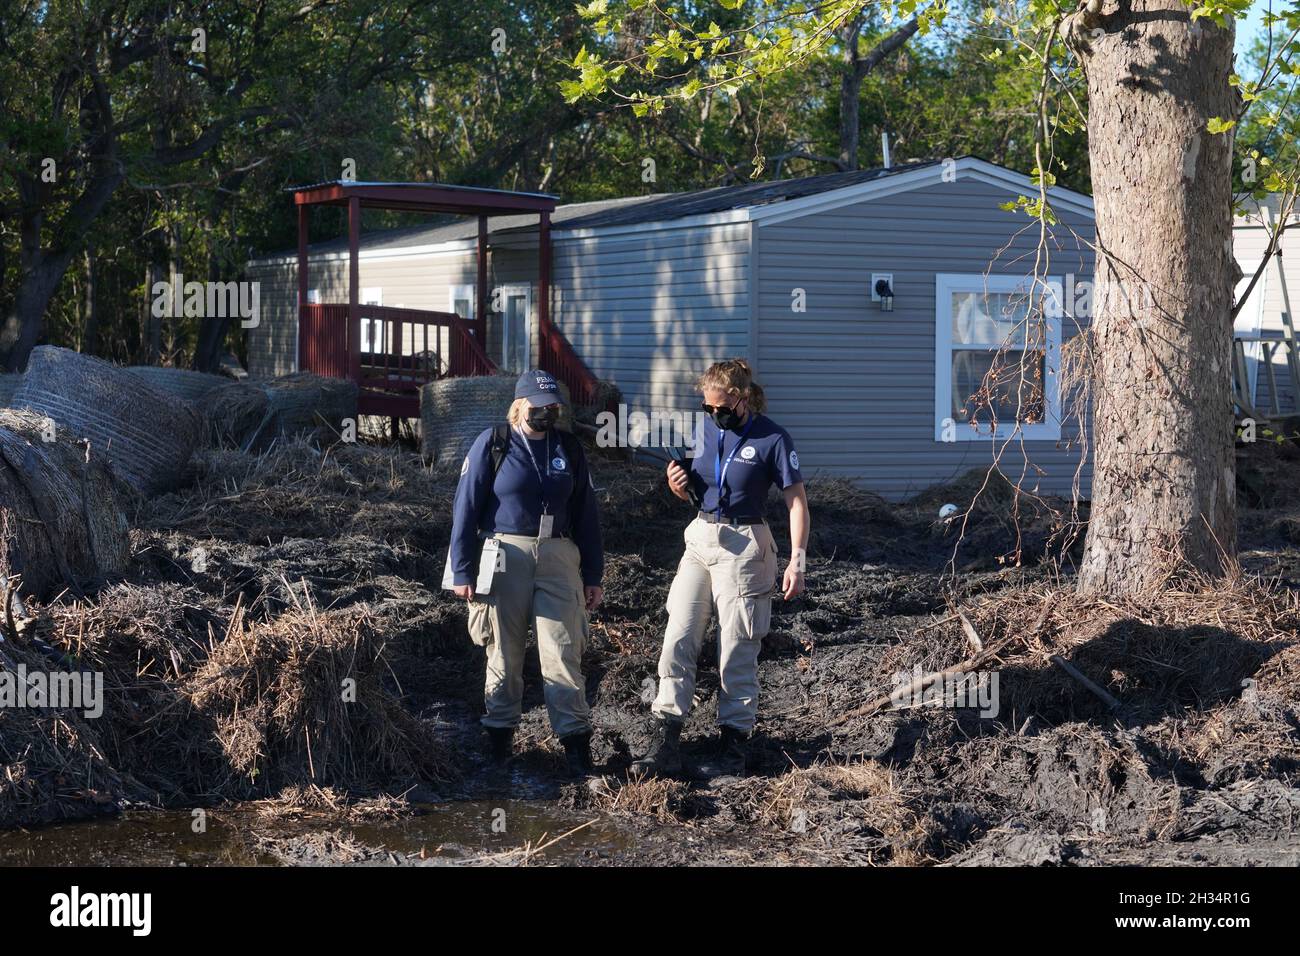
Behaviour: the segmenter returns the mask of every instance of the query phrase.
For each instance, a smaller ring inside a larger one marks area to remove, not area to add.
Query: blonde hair
[[[740,357],[713,363],[699,378],[695,387],[702,392],[708,388],[717,388],[730,394],[740,396],[748,400],[750,410],[756,413],[763,413],[766,408],[765,393],[761,386],[753,380],[753,372],[747,361]]]
[[[517,426],[522,424],[525,420],[527,410],[530,404],[526,398],[516,398],[509,407],[507,418],[508,423],[512,426]]]

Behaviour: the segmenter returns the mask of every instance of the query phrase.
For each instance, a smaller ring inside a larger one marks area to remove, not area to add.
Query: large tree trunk
[[[171,278],[167,274],[168,267],[165,258],[165,254],[155,245],[153,260],[146,269],[146,293],[144,298],[143,311],[141,352],[143,356],[143,365],[157,365],[160,360],[162,328],[163,319],[154,312],[155,286],[161,282],[170,282]]]
[[[0,330],[0,360],[7,372],[18,372],[24,369],[31,351],[39,341],[44,331],[44,312],[61,283],[73,254],[68,250],[49,255],[38,250],[32,257],[24,257],[24,270],[13,305]]]
[[[232,325],[231,317],[205,316],[200,321],[198,335],[192,362],[193,370],[212,373],[218,371],[228,333]],[[209,205],[204,228],[213,236],[222,225],[223,221],[230,225],[232,245],[235,238],[234,228],[227,218],[232,198],[237,192],[248,174],[243,170],[223,178]],[[213,243],[209,250],[207,279],[212,282],[222,282],[223,263],[218,244]]]
[[[100,314],[98,307],[99,292],[98,284],[97,250],[92,241],[87,247],[84,253],[85,283],[83,306],[82,350],[88,354],[97,354],[99,345],[99,336]]]
[[[1219,573],[1236,552],[1232,399],[1230,394],[1231,306],[1236,269],[1231,248],[1231,135],[1207,132],[1209,119],[1235,117],[1239,98],[1229,85],[1235,32],[1204,20],[1193,26],[1181,0],[1132,0],[1120,9],[1110,4],[1079,14],[1072,40],[1084,58],[1089,90],[1089,142],[1098,243],[1093,396],[1094,469],[1091,516],[1079,581],[1081,591],[1130,594],[1158,584],[1171,564]]]
[[[858,51],[859,39],[864,16],[860,14],[855,18],[846,22],[841,30],[840,41],[843,47],[844,66],[841,76],[839,100],[839,151],[840,169],[846,170],[857,170],[860,134],[860,122],[859,101],[861,87],[866,75],[857,68],[861,58]]]
[[[844,61],[839,98],[840,119],[839,124],[839,165],[842,170],[849,171],[859,169],[860,129],[859,102],[864,80],[884,59],[902,47],[920,28],[915,16],[881,40],[871,51],[864,55],[859,50],[860,35],[867,15],[863,12],[851,20],[846,21],[839,34]]]
[[[21,279],[13,304],[0,329],[0,362],[7,371],[21,371],[44,332],[44,315],[66,272],[91,226],[125,176],[113,139],[104,132],[93,152],[83,188],[60,218],[51,224],[46,219],[48,199],[36,178],[31,173],[19,172],[16,177],[21,209],[20,242]],[[88,126],[100,121],[107,111],[95,98],[82,100],[83,114],[88,117]],[[47,246],[41,242],[46,230],[54,240]]]

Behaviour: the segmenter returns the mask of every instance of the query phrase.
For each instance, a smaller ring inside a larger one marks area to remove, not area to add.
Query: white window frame
[[[524,334],[527,350],[522,371],[528,368],[532,360],[532,352],[531,347],[533,335],[532,320],[532,287],[526,284],[499,285],[494,292],[494,300],[501,304],[501,361],[503,369],[509,367],[508,316],[507,298],[521,294],[525,301],[524,310]]]
[[[382,347],[386,342],[387,329],[383,320],[375,320],[363,317],[361,321],[360,336],[360,348],[362,353],[372,352],[371,339],[373,326],[378,323],[380,327],[380,342]],[[358,304],[361,309],[367,306],[383,306],[382,287],[368,287],[360,290]]]
[[[1028,291],[1033,277],[1003,275],[936,273],[935,346],[935,398],[934,441],[944,442],[946,433],[957,441],[976,441],[1022,437],[1026,440],[1059,440],[1061,436],[1061,405],[1058,372],[1060,359],[1062,316],[1051,314],[1062,310],[1047,310],[1046,348],[1044,382],[1044,421],[1035,423],[998,422],[995,430],[986,423],[973,428],[969,421],[955,421],[952,414],[952,298],[954,293],[1015,293]],[[1047,277],[1050,287],[1058,290],[1062,288],[1059,278]],[[945,425],[945,421],[953,421],[951,431]],[[992,346],[987,350],[994,351],[1000,346]]]
[[[464,299],[469,303],[468,316],[461,316],[467,321],[474,321],[476,317],[477,297],[476,286],[471,284],[449,286],[448,311],[456,315],[456,299]]]

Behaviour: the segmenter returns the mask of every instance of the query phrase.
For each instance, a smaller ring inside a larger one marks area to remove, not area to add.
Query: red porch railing
[[[591,406],[597,404],[599,393],[599,382],[561,331],[549,322],[545,322],[539,329],[539,368],[549,372],[568,386],[571,402],[575,405]]]
[[[440,378],[493,374],[497,369],[470,331],[467,322],[456,314],[378,306],[358,306],[354,315],[347,304],[303,304],[299,310],[299,369],[327,376],[355,380],[359,388],[359,412],[416,418],[419,413],[418,390],[424,385]],[[359,342],[359,351],[353,356],[348,343]]]
[[[348,180],[293,188],[298,217],[299,369],[358,382],[360,412],[412,418],[418,415],[418,390],[426,383],[444,377],[492,374],[498,370],[484,352],[488,318],[488,218],[494,215],[536,214],[538,218],[538,296],[539,364],[567,385],[574,404],[595,405],[600,384],[566,338],[550,321],[551,259],[551,215],[557,203],[556,196],[432,183],[374,183]],[[360,238],[363,207],[478,217],[474,326],[454,314],[360,304]],[[309,304],[309,209],[319,204],[347,208],[348,258],[348,304]]]

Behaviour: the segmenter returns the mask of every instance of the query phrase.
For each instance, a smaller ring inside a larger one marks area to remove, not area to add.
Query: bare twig
[[[1085,675],[1061,656],[1053,654],[1048,658],[1052,663],[1076,680],[1105,703],[1112,710],[1116,710],[1121,706],[1119,701],[1111,695],[1103,688]]]

